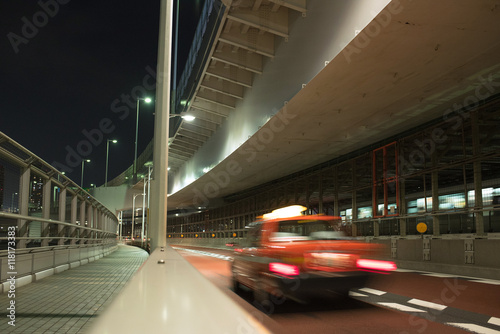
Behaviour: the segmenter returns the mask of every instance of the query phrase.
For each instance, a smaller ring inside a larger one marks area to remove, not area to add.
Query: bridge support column
[[[482,179],[481,162],[476,160],[473,164],[474,185],[475,197],[474,207],[475,209],[475,223],[476,235],[481,236],[485,235],[484,228],[484,218],[482,208],[483,210],[482,183]],[[479,139],[479,135],[478,116],[477,112],[471,112],[471,118],[473,155],[477,156],[481,153],[481,149]]]
[[[76,232],[78,204],[78,198],[75,194],[72,198],[71,203],[71,224],[75,227],[70,227],[69,235],[71,238],[70,244],[75,246],[76,242],[77,241],[73,238],[76,238]]]
[[[19,192],[18,200],[19,214],[24,216],[28,216],[28,211],[30,187],[30,167],[22,168],[20,179]],[[21,238],[28,237],[28,222],[22,219],[18,219],[17,226],[17,238]],[[27,240],[23,239],[18,239],[16,247],[20,249],[26,248]]]
[[[169,128],[171,65],[172,25],[173,0],[162,0],[160,8],[160,23],[158,53],[157,77],[162,79],[157,81],[156,90],[155,125],[154,142],[154,164],[153,168],[154,178],[152,182],[151,211],[151,228],[150,230],[152,250],[162,246],[166,246],[167,216],[168,171],[168,148]]]
[[[67,192],[66,188],[62,189],[61,189],[59,197],[59,215],[58,217],[59,221],[65,221],[66,217],[66,198]],[[58,225],[58,234],[57,234],[60,239],[58,241],[58,245],[64,245],[65,241],[66,240],[62,238],[65,236],[65,231],[67,227],[66,227],[62,225]]]
[[[43,184],[42,205],[42,217],[45,219],[50,219],[51,201],[52,187],[52,183],[50,179],[45,179]],[[42,239],[41,246],[48,246],[49,242],[50,230],[50,223],[41,222],[41,235]]]

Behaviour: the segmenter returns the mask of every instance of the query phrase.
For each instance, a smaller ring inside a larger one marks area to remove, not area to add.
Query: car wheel
[[[275,308],[270,298],[270,294],[269,293],[266,289],[265,284],[261,281],[263,280],[258,279],[255,284],[255,286],[253,290],[254,304],[257,308],[258,308],[263,312],[267,314],[270,314],[274,312],[274,308]]]
[[[239,293],[242,291],[241,285],[237,279],[237,276],[235,272],[233,272],[232,275],[232,283],[233,291],[238,294]]]

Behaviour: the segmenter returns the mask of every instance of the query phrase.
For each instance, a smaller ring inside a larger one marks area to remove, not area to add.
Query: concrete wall
[[[141,190],[133,189],[129,189],[127,185],[123,185],[115,187],[102,187],[90,189],[90,194],[94,197],[112,212],[116,214],[119,210],[126,209],[132,209],[133,205],[133,195],[142,193],[142,188]],[[136,205],[140,205],[142,208],[142,196],[136,197]]]
[[[17,287],[33,282],[53,274],[91,262],[109,254],[117,248],[116,244],[111,244],[107,245],[98,245],[79,248],[63,249],[48,251],[36,252],[25,254],[16,254],[14,265],[15,265],[15,275],[9,274],[13,271],[8,268],[8,257],[0,257],[0,293],[8,291],[10,284],[7,280],[12,276],[15,276]]]

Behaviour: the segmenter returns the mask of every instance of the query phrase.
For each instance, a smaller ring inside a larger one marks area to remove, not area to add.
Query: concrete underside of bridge
[[[442,118],[468,104],[473,104],[494,94],[498,89],[500,42],[500,1],[440,1],[422,0],[418,1],[392,1],[382,10],[315,76],[252,136],[207,173],[169,196],[168,209],[215,205],[217,199],[299,171],[371,145],[437,118]],[[297,35],[307,33],[293,30],[308,26],[305,20],[314,21],[321,12],[319,2],[309,1],[306,19],[300,18],[290,30]],[[227,133],[238,131],[232,122],[228,121],[220,127]],[[324,33],[317,41],[314,35],[306,37],[316,43],[329,43]],[[291,48],[294,40],[290,39],[283,48]],[[224,129],[230,123],[234,128]],[[258,91],[260,87],[253,87],[252,91]],[[231,136],[226,134],[225,140],[230,140]],[[276,78],[281,73],[271,73]],[[274,62],[281,60],[277,56]]]

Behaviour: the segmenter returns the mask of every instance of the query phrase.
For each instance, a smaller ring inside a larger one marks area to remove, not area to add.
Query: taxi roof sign
[[[299,205],[293,205],[274,210],[270,213],[265,214],[262,216],[265,220],[266,219],[287,218],[290,217],[300,216],[303,211],[307,210],[307,208],[303,206]]]

